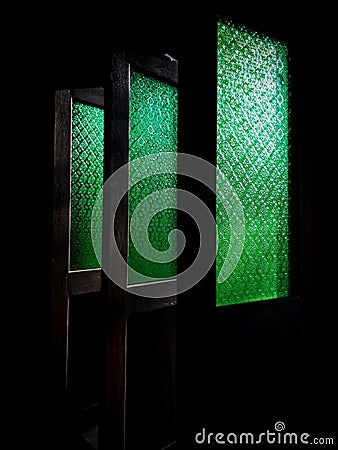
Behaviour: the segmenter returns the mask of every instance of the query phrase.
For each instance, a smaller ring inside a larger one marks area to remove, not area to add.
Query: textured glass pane
[[[143,156],[160,152],[177,152],[177,88],[155,79],[132,71],[130,82],[130,161]],[[129,237],[129,246],[128,263],[133,269],[142,274],[157,279],[164,279],[176,275],[176,262],[159,263],[147,260],[141,254],[147,255],[144,249],[144,237],[140,231],[133,237],[141,252],[137,252],[130,236]],[[129,194],[129,217],[131,217],[137,206],[145,197],[154,192],[168,188],[177,188],[176,166],[167,167],[169,173],[146,178],[131,188]],[[158,251],[163,251],[169,249],[168,236],[169,232],[176,228],[176,213],[175,208],[166,209],[154,216],[149,225],[148,234],[151,245]],[[172,194],[164,194],[162,198],[163,204],[172,202],[176,203],[176,199],[169,198]],[[127,280],[130,284],[137,283],[138,279],[132,277],[130,272]],[[146,206],[143,210],[144,220],[149,216],[149,211]],[[175,244],[172,247],[174,259],[176,253]],[[132,184],[133,174],[131,170],[130,178]]]
[[[245,242],[243,252],[236,268],[225,282],[217,284],[217,305],[232,304],[287,296],[289,292],[289,173],[288,150],[289,143],[288,104],[288,56],[287,47],[282,43],[237,26],[227,21],[219,21],[218,26],[217,66],[217,165],[236,192],[244,208],[245,222]],[[216,261],[216,269],[218,275],[228,252],[230,237],[229,219],[220,202],[217,202],[216,217],[219,230],[219,246]],[[223,181],[217,177],[217,190]]]
[[[102,109],[84,104],[74,102],[72,116],[72,156],[71,179],[71,222],[70,245],[70,270],[80,270],[98,268],[99,265],[92,246],[91,237],[91,219],[92,211],[96,197],[102,186],[103,182],[103,143],[104,113]],[[98,227],[100,233],[102,222],[93,225]]]

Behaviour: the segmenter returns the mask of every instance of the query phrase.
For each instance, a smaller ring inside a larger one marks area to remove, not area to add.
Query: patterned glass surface
[[[222,171],[237,194],[244,208],[245,222],[245,240],[243,252],[235,270],[223,283],[217,283],[217,306],[289,296],[289,134],[288,63],[288,50],[285,44],[224,20],[218,22],[217,61],[217,166]],[[230,240],[230,230],[228,217],[218,200],[216,210],[216,218],[219,234],[219,245],[216,260],[216,271],[218,275],[226,258]],[[217,182],[218,191],[222,180],[218,175]]]
[[[74,102],[72,114],[72,155],[71,178],[71,220],[70,243],[70,270],[81,270],[98,268],[99,264],[96,257],[92,246],[91,235],[91,220],[92,210],[97,196],[103,184],[103,147],[104,113],[102,109],[80,103]],[[102,222],[94,224],[100,233]]]
[[[130,161],[143,156],[161,152],[177,152],[177,88],[148,76],[131,71],[130,86],[130,151],[129,155]],[[132,238],[137,241],[140,252],[137,251],[129,233],[128,264],[137,272],[155,279],[165,279],[176,275],[176,243],[172,247],[172,255],[173,261],[164,263],[153,262],[141,255],[146,253],[143,248],[144,238],[140,230]],[[166,188],[176,188],[177,184],[176,166],[174,162],[172,167],[167,167],[169,173],[161,174],[146,178],[130,188],[129,195],[129,218],[131,218],[138,204],[150,194]],[[169,232],[176,228],[176,212],[174,207],[160,211],[149,222],[148,233],[150,244],[158,251],[164,251],[169,249],[168,236]],[[176,204],[176,198],[172,199],[173,193],[167,193],[162,196],[162,204]],[[139,280],[129,272],[128,277],[129,284],[136,284]],[[142,211],[144,220],[150,215],[146,205]],[[130,175],[130,185],[133,179],[132,169]]]

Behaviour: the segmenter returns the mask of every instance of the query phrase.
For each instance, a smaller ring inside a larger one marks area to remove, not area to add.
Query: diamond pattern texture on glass
[[[82,270],[98,268],[99,264],[93,249],[91,238],[91,222],[92,210],[97,196],[103,184],[103,141],[104,119],[104,111],[100,108],[76,102],[74,101],[72,115],[72,155],[71,178],[71,220],[70,243],[70,270]],[[98,228],[101,233],[102,221],[95,223],[92,225]]]
[[[288,81],[288,52],[285,44],[238,26],[227,20],[220,20],[218,24],[217,57],[217,166],[225,175],[236,192],[244,207],[246,235],[244,249],[237,267],[227,280],[216,286],[216,302],[217,306],[284,297],[289,295],[289,118]],[[228,251],[230,236],[229,222],[221,203],[217,200],[216,209],[216,219],[219,235],[219,244],[216,260],[216,271],[218,276]],[[216,185],[221,183],[221,178],[217,177]]]
[[[130,149],[129,157],[130,161],[143,156],[160,152],[177,152],[177,88],[168,84],[132,70],[130,81]],[[176,167],[168,167],[168,173],[146,178],[131,188],[129,192],[129,219],[139,203],[148,195],[159,190],[169,188],[176,188],[177,184]],[[176,275],[176,261],[161,263],[152,262],[141,256],[136,250],[129,235],[128,264],[135,270],[154,279],[165,279]],[[169,249],[168,236],[169,232],[176,228],[176,210],[171,208],[163,210],[154,216],[149,225],[148,234],[150,242],[156,250],[163,251]],[[139,279],[133,278],[129,272],[128,277],[129,284],[137,283]],[[132,237],[138,240],[138,244],[142,252],[142,235]],[[172,249],[175,257],[176,250],[174,245]],[[132,180],[133,175],[131,170],[130,179]],[[146,207],[144,213],[145,218],[147,214]]]

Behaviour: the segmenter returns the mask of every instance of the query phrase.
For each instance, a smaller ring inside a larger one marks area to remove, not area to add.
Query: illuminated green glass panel
[[[148,76],[132,71],[130,79],[130,151],[129,155],[130,161],[143,156],[161,152],[177,152],[177,88]],[[144,236],[140,233],[133,237],[137,242],[140,252],[136,250],[130,235],[129,240],[128,263],[135,271],[154,279],[165,279],[176,275],[176,261],[161,263],[151,261],[141,255],[147,255],[143,245]],[[131,218],[138,204],[150,194],[157,191],[168,188],[177,188],[176,163],[171,167],[167,167],[169,173],[148,177],[138,183],[129,190],[129,218]],[[176,211],[173,207],[162,211],[155,215],[149,224],[148,233],[150,243],[157,251],[164,251],[169,249],[168,236],[169,232],[176,228]],[[166,201],[175,203],[177,199],[172,199],[170,194],[164,194],[162,200],[165,205]],[[133,277],[129,271],[128,276],[129,285],[139,282],[139,278]],[[147,217],[149,213],[146,206],[143,210],[143,218]],[[176,253],[175,243],[172,247],[173,259]],[[132,170],[129,177],[132,184],[133,175]]]
[[[243,252],[237,266],[230,276],[222,283],[216,283],[217,306],[289,296],[289,162],[288,158],[289,140],[288,65],[288,51],[285,44],[234,24],[228,21],[218,21],[217,59],[217,165],[236,192],[244,208],[245,222],[245,240]],[[216,218],[219,234],[219,245],[216,260],[216,271],[218,275],[226,258],[230,240],[230,229],[228,217],[218,200],[216,210]],[[217,176],[217,189],[219,192],[222,181],[220,176]]]
[[[72,113],[72,154],[71,177],[71,220],[70,243],[70,270],[81,270],[98,268],[99,264],[94,252],[91,239],[91,220],[92,210],[97,196],[103,184],[103,145],[104,113],[102,109],[80,103],[74,102]],[[98,231],[101,232],[102,222],[92,225],[98,227]]]

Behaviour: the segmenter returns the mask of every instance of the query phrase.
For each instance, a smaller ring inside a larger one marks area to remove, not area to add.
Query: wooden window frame
[[[55,94],[54,167],[52,276],[51,283],[51,317],[52,339],[57,360],[58,377],[62,382],[63,389],[67,392],[68,376],[68,343],[70,298],[74,295],[103,292],[108,323],[104,324],[106,334],[106,346],[105,383],[100,404],[102,418],[99,429],[99,441],[103,448],[114,446],[125,449],[126,431],[126,387],[127,329],[128,317],[134,314],[177,305],[177,297],[172,295],[165,298],[141,298],[120,288],[110,281],[101,269],[95,269],[71,271],[69,263],[70,259],[71,169],[72,133],[72,104],[74,100],[104,108],[104,181],[123,165],[129,162],[129,126],[130,68],[170,84],[177,86],[177,61],[167,55],[152,56],[132,53],[117,52],[112,55],[110,70],[103,87],[83,89],[58,90]],[[119,231],[115,237],[123,258],[128,259],[128,194],[122,200],[115,219],[116,226]],[[103,234],[103,251],[111,255],[110,261],[114,265],[114,257],[109,249],[110,235]],[[104,212],[103,223],[108,224],[110,219]],[[125,180],[127,188],[129,180]]]
[[[163,298],[141,298],[126,291],[110,281],[104,274],[102,280],[102,287],[106,301],[108,322],[106,338],[106,371],[105,386],[101,404],[102,414],[102,421],[99,428],[99,444],[106,448],[119,448],[124,449],[126,445],[126,389],[128,318],[133,314],[176,305],[177,301],[177,296],[170,296]],[[133,67],[139,72],[177,86],[177,61],[169,56],[147,56],[139,54],[120,52],[112,53],[110,76],[105,89],[105,125],[104,182],[118,169],[129,162],[129,110],[130,88],[130,71]],[[115,227],[120,231],[115,236],[117,244],[123,258],[127,261],[128,255],[128,193],[121,201],[115,217]],[[113,256],[109,261],[114,265],[114,256],[110,248],[111,236],[113,229],[110,217],[106,215],[104,209],[103,224],[103,259],[106,253]],[[127,284],[127,269],[125,265],[123,276]],[[129,179],[126,179],[124,188],[127,193]]]
[[[52,338],[56,356],[58,360],[57,364],[62,380],[63,387],[67,391],[68,379],[68,336],[70,296],[79,294],[99,292],[101,288],[101,269],[70,271],[70,224],[71,202],[71,163],[72,141],[72,105],[75,100],[98,107],[104,108],[104,92],[103,88],[86,89],[58,90],[55,94],[55,119],[54,142],[54,180],[53,203],[53,219],[52,240],[53,244],[52,257],[51,306]]]
[[[105,144],[104,167],[104,182],[118,169],[129,162],[129,123],[130,73],[131,67],[139,72],[175,86],[178,84],[177,67],[177,61],[169,56],[153,56],[140,54],[117,52],[112,55],[111,78],[111,85],[105,91],[105,103],[107,107],[105,111]],[[164,298],[147,298],[137,301],[137,285],[130,285],[133,289],[134,293],[119,291],[121,295],[116,295],[120,307],[126,315],[130,315],[141,312],[176,305],[177,297],[172,295]],[[128,237],[129,233],[128,222],[128,192],[122,200],[115,218],[115,226],[119,231],[115,237],[122,256],[127,262],[128,256]],[[111,241],[112,226],[103,227],[108,230],[108,235],[103,234],[103,254],[107,252],[112,265],[114,267],[114,256],[110,258],[112,251],[108,248]],[[163,287],[168,283],[176,282],[171,280],[160,280]],[[128,184],[129,180],[125,180],[125,190],[128,191]],[[110,218],[104,217],[104,222],[109,224]],[[123,273],[123,278],[127,281],[127,273]],[[143,285],[150,285],[153,283],[144,283]]]

